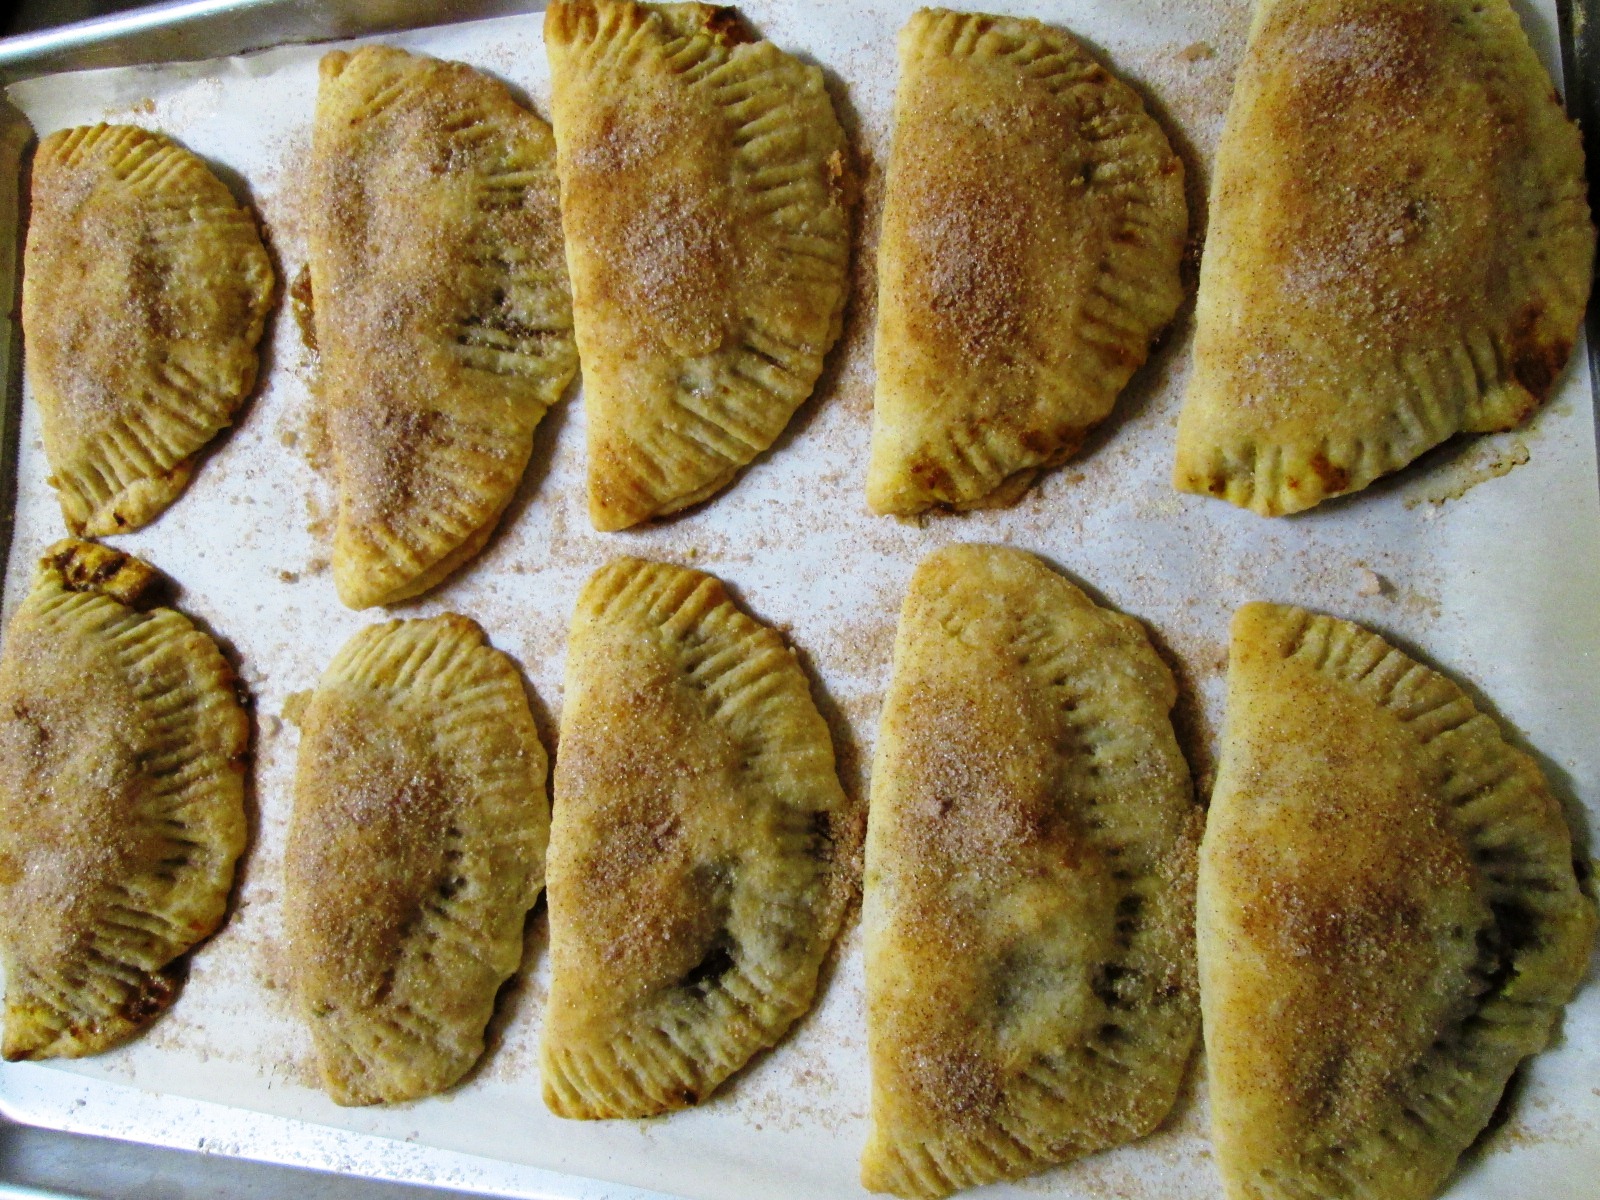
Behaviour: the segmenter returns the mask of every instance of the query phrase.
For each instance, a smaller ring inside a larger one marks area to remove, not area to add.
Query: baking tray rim
[[[545,0],[388,0],[380,5],[367,0],[169,0],[58,27],[0,38],[0,88],[25,79],[67,71],[201,60],[247,54],[281,46],[377,35],[388,32],[543,11]],[[20,306],[22,223],[1,238],[16,236],[11,253],[0,253],[0,301],[8,317],[0,348],[0,448],[0,583],[9,561],[17,469],[17,434],[22,400]],[[1582,124],[1588,162],[1600,162],[1600,0],[1556,0],[1561,71],[1568,112]],[[25,118],[7,100],[0,99],[0,205],[17,189],[16,210],[24,215],[20,184],[32,137]],[[205,1153],[288,1166],[335,1169],[325,1157],[276,1151],[249,1138],[249,1125],[263,1116],[245,1109],[173,1096],[178,1101],[237,1116],[241,1140],[228,1150]],[[1596,438],[1600,445],[1600,306],[1591,301],[1585,320]],[[134,1087],[74,1076],[73,1084],[102,1095],[108,1103],[136,1103],[147,1094]],[[0,1180],[0,1200],[61,1200],[58,1194]],[[70,1126],[37,1123],[14,1114],[0,1095],[0,1122],[67,1131]],[[127,1132],[100,1135],[180,1152],[170,1137],[147,1140]],[[647,1195],[622,1186],[571,1176],[573,1184],[603,1187],[607,1196]],[[384,1143],[388,1138],[317,1126],[361,1142]],[[275,1124],[306,1124],[267,1116]],[[381,1173],[364,1178],[403,1180]]]

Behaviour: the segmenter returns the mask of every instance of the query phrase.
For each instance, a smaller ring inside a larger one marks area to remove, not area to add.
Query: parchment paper
[[[1178,720],[1203,790],[1220,721],[1228,616],[1254,597],[1293,602],[1366,622],[1465,683],[1538,754],[1587,841],[1600,805],[1600,504],[1590,383],[1581,346],[1551,403],[1521,432],[1455,443],[1369,491],[1297,518],[1268,521],[1213,500],[1174,494],[1167,480],[1192,327],[1188,307],[1083,453],[1011,510],[905,524],[867,514],[862,491],[870,422],[874,239],[895,74],[894,34],[914,4],[752,0],[742,10],[763,36],[822,65],[857,148],[865,186],[852,301],[843,339],[817,392],[775,447],[711,504],[639,533],[596,535],[585,518],[582,395],[572,395],[545,418],[524,487],[483,556],[405,614],[467,613],[525,667],[548,745],[560,710],[565,628],[580,583],[609,556],[627,552],[693,564],[721,575],[758,617],[785,628],[804,657],[834,731],[846,785],[862,796],[900,599],[912,568],[929,549],[958,539],[1011,543],[1043,554],[1102,599],[1147,621],[1185,685]],[[539,1098],[536,1047],[547,974],[543,912],[530,922],[524,971],[501,999],[484,1063],[450,1095],[389,1109],[337,1109],[316,1090],[309,1040],[290,1008],[280,923],[281,866],[297,733],[278,718],[287,695],[309,687],[344,640],[384,614],[342,609],[327,571],[332,510],[309,389],[315,366],[285,305],[272,328],[263,386],[176,505],[150,528],[115,540],[173,577],[185,608],[226,640],[254,697],[258,719],[254,832],[231,922],[196,954],[182,998],[141,1040],[91,1061],[0,1069],[0,1100],[34,1094],[39,1071],[64,1071],[582,1175],[719,1200],[856,1195],[867,1091],[859,936],[851,924],[813,1015],[700,1109],[649,1122],[569,1123],[550,1117]],[[286,285],[306,258],[300,201],[321,47],[185,66],[58,75],[13,86],[9,94],[40,132],[103,119],[144,124],[178,137],[258,205]],[[1004,6],[1073,29],[1142,89],[1186,160],[1198,233],[1210,160],[1249,17],[1238,0],[1083,0]],[[1568,1011],[1563,1033],[1514,1086],[1514,1105],[1451,1187],[1451,1197],[1591,1197],[1600,1174],[1600,988],[1590,984]],[[1173,1117],[1152,1138],[990,1194],[1185,1200],[1218,1194],[1207,1146],[1203,1066],[1198,1064]],[[548,79],[537,14],[398,35],[388,41],[477,65],[511,82],[547,115]],[[5,593],[7,616],[24,592],[38,552],[64,534],[30,403],[24,416],[16,528]],[[1554,7],[1542,0],[1521,13],[1553,73],[1558,73]]]

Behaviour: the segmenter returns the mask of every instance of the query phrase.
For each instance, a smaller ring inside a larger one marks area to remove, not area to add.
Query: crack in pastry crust
[[[641,5],[625,0],[559,0],[547,10],[544,29],[551,64],[564,222],[584,380],[591,519],[598,530],[620,529],[706,500],[775,440],[814,386],[840,329],[847,288],[846,143],[819,70],[745,35],[731,11],[700,4]]]
[[[1596,236],[1587,205],[1581,141],[1506,0],[1265,0],[1260,4],[1218,153],[1198,302],[1194,369],[1179,426],[1174,483],[1179,490],[1208,493],[1266,515],[1291,513],[1362,488],[1455,434],[1515,428],[1546,398],[1567,360],[1589,293]]]
[[[933,1198],[967,1187],[1018,1177],[1146,1134],[1167,1116],[1199,1032],[1191,942],[1194,858],[1201,818],[1169,718],[1177,686],[1136,620],[1101,608],[1032,555],[1000,546],[958,545],[930,554],[913,577],[901,617],[873,772],[863,909],[873,1108],[861,1176],[868,1189]]]
[[[361,631],[334,659],[305,708],[286,863],[285,919],[294,963],[296,995],[313,1035],[324,1086],[339,1105],[393,1102],[429,1095],[451,1086],[479,1059],[497,991],[522,960],[524,917],[541,890],[549,821],[545,759],[518,670],[467,618],[449,614],[426,620],[394,621]]]
[[[1595,927],[1594,907],[1577,886],[1566,819],[1539,770],[1457,686],[1357,625],[1289,607],[1252,603],[1235,616],[1230,654],[1228,722],[1200,865],[1198,934],[1214,1145],[1228,1195],[1236,1200],[1427,1200],[1491,1118],[1512,1071],[1541,1047],[1587,968]]]
[[[22,302],[27,373],[41,413],[46,454],[68,531],[98,536],[134,530],[153,520],[181,494],[193,471],[197,455],[231,420],[254,386],[258,368],[257,348],[274,292],[274,274],[253,216],[198,157],[161,135],[133,126],[100,125],[63,130],[43,138],[34,159]]]
[[[549,867],[552,978],[541,1052],[545,1102],[556,1115],[576,1118],[644,1117],[700,1102],[758,1051],[774,1044],[811,1004],[820,971],[854,889],[860,822],[838,783],[830,735],[793,653],[776,633],[739,611],[719,581],[695,570],[622,558],[595,574],[579,599],[570,640]]]
[[[912,514],[935,506],[962,509],[1014,504],[1040,469],[1066,461],[1105,415],[1183,299],[1179,269],[1188,223],[1181,162],[1134,90],[1108,73],[1074,38],[1035,21],[924,9],[913,15],[899,35],[900,75],[880,243],[874,426],[867,492],[876,513]]]
[[[577,364],[560,230],[552,135],[544,121],[515,102],[503,84],[466,66],[370,45],[352,54],[334,52],[322,60],[310,188],[310,270],[316,343],[339,498],[332,567],[341,599],[352,608],[399,602],[438,585],[482,549],[523,476],[537,425],[574,376]]]
[[[147,563],[93,543],[66,540],[41,558],[33,588],[11,622],[0,664],[0,952],[5,968],[4,1058],[78,1057],[107,1050],[146,1027],[175,999],[181,976],[180,958],[222,922],[237,859],[245,844],[244,781],[250,729],[232,671],[211,639],[178,612],[144,602],[156,576]]]

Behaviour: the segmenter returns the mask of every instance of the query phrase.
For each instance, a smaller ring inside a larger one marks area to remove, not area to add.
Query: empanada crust
[[[1586,972],[1596,915],[1574,879],[1571,838],[1561,809],[1532,758],[1511,747],[1459,687],[1357,625],[1286,606],[1251,604],[1233,619],[1227,724],[1200,862],[1197,928],[1215,1157],[1230,1200],[1424,1200],[1433,1196],[1492,1114],[1517,1063],[1543,1047],[1560,1011]]]
[[[923,9],[911,17],[899,37],[900,76],[879,246],[874,423],[866,496],[874,512],[910,515],[935,506],[962,509],[1015,503],[1040,468],[1064,462],[1105,415],[1183,299],[1180,268],[1188,221],[1181,161],[1133,89],[1109,73],[1073,38],[1038,21]]]
[[[549,821],[544,755],[518,668],[468,618],[447,614],[426,620],[395,621],[363,629],[337,655],[299,716],[302,733],[285,870],[285,915],[297,999],[314,1038],[323,1085],[339,1105],[395,1102],[433,1094],[454,1084],[480,1057],[497,990],[522,960],[524,918],[541,890]]]
[[[536,426],[576,372],[570,297],[561,242],[553,140],[548,124],[516,102],[503,84],[469,67],[369,45],[351,54],[336,50],[322,60],[309,191],[309,263],[324,407],[339,490],[332,570],[341,600],[354,608],[398,602],[434,587],[481,550],[524,475]]]
[[[26,372],[41,413],[44,447],[68,531],[96,536],[132,531],[155,519],[185,489],[199,452],[229,423],[256,383],[257,349],[274,291],[274,273],[253,216],[199,158],[162,135],[132,126],[99,125],[56,132],[42,139],[34,158],[22,301]]]
[[[1582,142],[1506,0],[1261,0],[1217,155],[1198,301],[1194,367],[1179,425],[1174,486],[1216,496],[1266,515],[1291,513],[1362,488],[1458,432],[1508,429],[1520,424],[1548,396],[1568,356],[1589,294],[1596,236],[1587,205]]]
[[[849,253],[845,140],[818,67],[805,65],[766,42],[748,40],[730,9],[700,4],[641,5],[628,0],[558,0],[547,9],[544,27],[553,80],[552,115],[558,142],[563,215],[584,381],[590,513],[595,529],[616,530],[698,503],[726,486],[743,466],[771,445],[812,390],[841,327]]]
[[[548,871],[552,975],[542,1046],[543,1098],[556,1115],[577,1118],[644,1117],[700,1102],[759,1050],[774,1044],[811,1003],[822,966],[854,889],[860,822],[838,782],[829,730],[812,699],[806,675],[779,635],[740,611],[716,578],[690,569],[624,557],[599,571],[580,595],[569,644]]]
[[[870,1135],[861,1164],[866,1188],[926,1198],[1029,1173],[1145,1135],[1165,1117],[1176,1098],[1199,1029],[1192,942],[1194,865],[1201,818],[1169,715],[1177,694],[1174,679],[1136,620],[1102,608],[1032,555],[1004,547],[959,544],[930,554],[913,577],[901,616],[873,770],[863,912],[872,1090]]]
[[[3,1053],[6,1060],[90,1055],[117,1045],[147,1026],[174,1000],[182,973],[177,960],[221,924],[246,832],[244,796],[249,727],[232,670],[211,638],[174,610],[146,603],[156,572],[140,560],[89,542],[66,540],[51,547],[40,561],[32,590],[13,617],[0,661],[0,947],[6,982]]]

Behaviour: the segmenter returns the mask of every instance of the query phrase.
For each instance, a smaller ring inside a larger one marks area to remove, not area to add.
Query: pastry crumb
[[[1180,62],[1191,63],[1212,59],[1215,55],[1215,50],[1208,42],[1199,41],[1189,45],[1178,52],[1176,56]]]
[[[312,695],[311,691],[299,691],[291,694],[285,698],[282,708],[281,715],[281,720],[298,726],[310,701]]]
[[[1387,590],[1386,581],[1376,572],[1364,567],[1357,570],[1357,594],[1363,596],[1382,596]]]
[[[1531,460],[1531,453],[1526,441],[1521,435],[1502,438],[1485,438],[1473,452],[1451,466],[1421,494],[1406,498],[1405,504],[1409,509],[1427,505],[1423,515],[1432,516],[1437,508],[1451,501],[1458,500],[1479,484],[1502,477]]]

